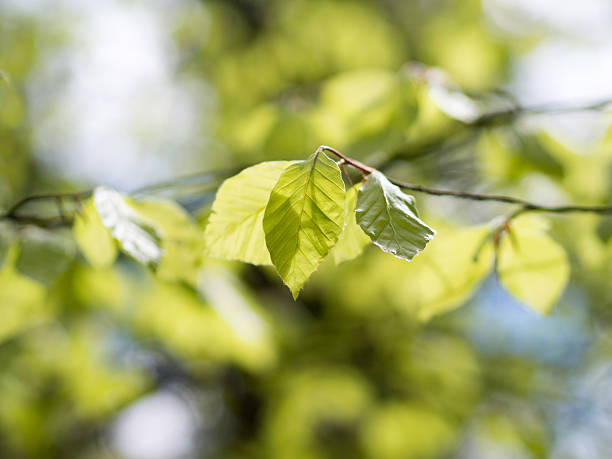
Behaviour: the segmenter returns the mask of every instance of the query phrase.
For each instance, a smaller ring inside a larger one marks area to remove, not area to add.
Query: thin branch
[[[485,194],[459,191],[439,189],[403,182],[392,178],[388,178],[390,182],[404,189],[419,192],[430,195],[439,196],[444,196],[474,201],[484,201],[518,205],[521,206],[515,214],[532,211],[555,213],[578,213],[576,212],[605,214],[612,213],[612,206],[569,205],[559,206],[551,206],[534,203],[523,199],[510,196],[494,194]],[[318,150],[330,152],[340,158],[346,163],[367,174],[372,173],[374,169],[357,161],[347,157],[335,149],[327,146],[321,146]]]
[[[31,224],[37,226],[48,228],[53,228],[72,223],[71,220],[65,213],[63,209],[63,200],[68,199],[79,202],[91,195],[92,190],[85,190],[83,191],[68,193],[56,193],[34,194],[26,197],[18,201],[4,214],[0,216],[0,220],[10,220],[20,224]],[[55,201],[58,207],[59,217],[52,217],[46,218],[34,215],[25,215],[20,212],[27,204],[41,201]]]
[[[67,215],[63,214],[62,205],[64,199],[71,199],[78,205],[82,199],[89,197],[93,190],[85,190],[80,192],[37,194],[28,196],[15,203],[7,212],[0,216],[0,220],[9,220],[19,224],[31,224],[43,227],[55,227],[72,223]],[[422,185],[412,184],[389,178],[390,182],[404,189],[435,196],[444,196],[474,201],[506,203],[519,206],[513,215],[517,215],[524,212],[576,213],[612,214],[612,206],[590,205],[574,205],[552,206],[531,202],[523,199],[505,195],[476,193],[433,188]],[[526,113],[555,113],[567,111],[594,110],[604,108],[612,104],[612,100],[606,100],[581,106],[570,106],[517,108],[489,114],[474,122],[473,126],[484,126],[498,118]],[[53,199],[61,209],[59,217],[44,218],[34,215],[25,215],[20,212],[27,204],[38,201],[48,201]],[[135,193],[144,193],[173,186],[174,184],[202,177],[209,179],[225,175],[225,172],[204,172],[138,189]],[[364,175],[370,175],[375,169],[343,154],[330,146],[320,146],[315,153],[326,151],[334,155],[342,161],[344,165],[349,165],[360,171]]]
[[[332,153],[347,164],[352,166],[357,169],[367,174],[372,173],[375,169],[369,166],[367,166],[360,162],[354,159],[348,157],[344,155],[337,150],[331,147],[323,145],[318,148],[316,152],[322,151],[326,151]]]
[[[612,97],[586,103],[574,103],[568,104],[552,103],[537,105],[520,105],[516,100],[511,107],[485,113],[471,122],[458,123],[455,127],[443,133],[437,137],[413,144],[409,143],[401,146],[389,154],[387,161],[391,161],[403,157],[409,160],[420,158],[433,153],[439,153],[463,147],[474,139],[482,129],[503,125],[511,123],[524,116],[533,115],[556,115],[575,112],[600,111],[612,107]],[[463,134],[466,134],[465,138],[460,140],[453,144],[447,145],[449,141]]]

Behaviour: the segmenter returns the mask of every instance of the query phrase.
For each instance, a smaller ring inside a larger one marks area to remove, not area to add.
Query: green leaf
[[[92,266],[99,267],[107,267],[113,264],[117,255],[117,248],[110,232],[103,224],[100,218],[92,200],[88,200],[83,206],[82,211],[76,216],[73,228],[74,237],[81,251],[87,260]]]
[[[237,260],[258,265],[267,265],[272,264],[265,242],[265,236],[262,223],[266,206],[273,188],[282,173],[292,162],[284,161],[274,161],[261,163],[243,170],[237,175],[226,180],[218,190],[204,234],[208,255],[212,257],[231,260]]]
[[[145,223],[151,226],[160,237],[160,243],[162,255],[156,270],[156,274],[163,279],[171,281],[185,281],[194,286],[197,282],[197,276],[204,250],[204,239],[200,228],[189,214],[179,205],[171,200],[159,199],[130,201],[130,206],[135,210]]]
[[[469,299],[481,281],[492,270],[493,252],[491,243],[483,244],[491,230],[486,226],[480,226],[457,229],[449,225],[441,227],[435,238],[424,252],[410,263],[400,263],[394,269],[395,274],[386,285],[388,298],[399,308],[414,311],[418,319],[424,321],[459,307]]]
[[[167,280],[180,280],[195,285],[204,245],[202,232],[196,223],[186,211],[173,201],[163,199],[133,200],[105,187],[99,187],[94,192],[94,203],[102,222],[110,231],[112,235],[119,243],[123,251],[141,263],[149,265],[155,269],[157,275]]]
[[[445,457],[451,451],[457,440],[455,428],[446,417],[424,405],[404,402],[392,402],[378,405],[370,412],[364,423],[363,429],[364,433],[363,440],[364,447],[368,454],[367,457],[380,459]],[[405,434],[410,431],[410,435]]]
[[[541,224],[542,218],[524,217],[512,222],[510,233],[505,234],[501,241],[498,253],[498,261],[497,270],[500,282],[513,296],[534,310],[541,313],[548,313],[563,291],[569,278],[570,269],[566,252],[561,246],[545,233]]]
[[[375,244],[384,251],[390,253],[399,258],[410,260],[423,249],[435,234],[434,230],[419,219],[413,196],[404,194],[398,187],[394,185],[380,172],[374,171],[360,188],[357,200],[356,220],[359,225]]]
[[[273,189],[264,214],[263,223],[266,244],[273,263],[282,279],[289,287],[295,299],[303,285],[337,241],[343,227],[345,214],[345,190],[339,167],[322,152],[317,152],[305,161],[299,161],[285,169]]]
[[[28,226],[19,232],[20,248],[15,263],[16,269],[22,274],[41,283],[46,286],[51,286],[68,270],[77,252],[74,239],[65,233],[46,230],[32,226]]]
[[[15,245],[8,249],[7,258],[0,271],[0,311],[2,318],[0,325],[0,342],[27,327],[43,321],[49,317],[50,311],[46,302],[46,290],[43,285],[21,274],[16,270],[14,265],[18,255],[18,250]]]
[[[357,224],[355,214],[356,202],[359,188],[362,184],[356,184],[347,191],[346,200],[346,212],[344,228],[337,243],[333,248],[331,252],[335,263],[338,264],[355,258],[361,254],[365,246],[370,243],[370,239]]]
[[[110,231],[112,235],[119,243],[124,252],[142,263],[157,266],[161,260],[162,252],[160,241],[160,236],[157,230],[144,220],[129,204],[126,198],[121,194],[107,187],[102,186],[94,189],[93,200],[94,204],[102,222]]]

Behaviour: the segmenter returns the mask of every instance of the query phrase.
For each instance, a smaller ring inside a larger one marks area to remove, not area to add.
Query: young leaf
[[[358,191],[361,184],[356,184],[347,191],[346,198],[346,212],[344,228],[337,243],[333,248],[331,252],[335,263],[338,264],[355,258],[361,254],[365,246],[371,242],[369,238],[357,224],[355,216],[355,210]]]
[[[103,224],[94,205],[92,200],[88,200],[84,205],[82,210],[75,219],[73,230],[75,239],[81,251],[87,260],[92,266],[99,267],[106,267],[112,265],[116,258],[117,254],[117,247],[109,231]]]
[[[264,214],[263,223],[266,244],[272,260],[280,276],[290,289],[295,299],[303,285],[337,241],[344,223],[345,209],[345,190],[339,167],[321,151],[304,161],[299,161],[285,169],[273,189]]]
[[[396,186],[389,182],[387,178],[380,172],[374,171],[360,188],[357,200],[356,221],[364,231],[379,248],[398,257],[409,261],[424,248],[427,243],[435,236],[435,231],[423,222],[418,216],[413,197],[405,194]]]
[[[212,212],[207,223],[204,234],[208,255],[212,257],[233,260],[237,260],[258,265],[272,264],[265,242],[265,236],[262,224],[265,209],[269,199],[272,189],[278,180],[281,174],[292,162],[286,161],[273,161],[261,163],[243,170],[237,175],[226,180],[219,189],[212,207]]]
[[[124,196],[109,188],[101,186],[94,190],[93,199],[94,204],[102,222],[110,231],[112,235],[119,243],[125,252],[142,263],[157,266],[161,260],[162,252],[160,241],[160,236],[155,228],[145,221],[128,203]]]
[[[500,282],[513,296],[536,311],[542,313],[548,313],[563,291],[567,282],[570,270],[566,252],[562,247],[543,231],[542,226],[532,223],[542,219],[522,218],[512,223],[510,234],[505,234],[501,241],[498,253],[498,261],[497,270]]]

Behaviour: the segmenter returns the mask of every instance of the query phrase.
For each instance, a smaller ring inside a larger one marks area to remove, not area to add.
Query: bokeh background
[[[359,259],[337,266],[323,264],[296,303],[271,269],[202,259],[197,288],[161,278],[124,256],[110,268],[92,268],[78,252],[69,229],[50,230],[0,223],[0,458],[168,459],[199,458],[563,458],[598,459],[612,456],[611,220],[591,215],[551,217],[553,235],[570,253],[572,273],[567,289],[550,314],[541,316],[511,298],[492,276],[454,292],[452,282],[410,283],[413,268],[371,248]],[[175,198],[202,224],[223,174],[263,160],[306,158],[319,144],[329,144],[399,179],[454,189],[506,193],[550,204],[569,202],[610,204],[612,159],[611,119],[604,106],[582,111],[561,109],[602,101],[612,96],[612,3],[607,0],[336,0],[0,0],[0,209],[31,193],[78,190],[104,183],[121,191]],[[449,231],[485,222],[510,210],[506,206],[415,196],[428,220]],[[519,105],[543,112],[503,118],[483,127],[470,124],[483,113]],[[450,247],[446,275],[453,277],[452,258],[467,247]],[[425,304],[422,290],[436,290],[436,304]]]

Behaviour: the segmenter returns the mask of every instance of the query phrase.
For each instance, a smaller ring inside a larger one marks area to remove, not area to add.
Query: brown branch
[[[19,210],[31,202],[49,200],[58,201],[66,198],[75,199],[86,199],[92,192],[92,190],[86,190],[72,193],[55,193],[35,194],[25,197],[17,202],[6,212],[5,217],[8,217],[17,215]]]
[[[612,206],[571,205],[557,206],[544,205],[535,203],[522,199],[510,196],[494,194],[485,194],[459,191],[439,189],[407,183],[394,179],[388,178],[390,182],[404,189],[435,196],[444,196],[468,200],[486,202],[497,202],[501,203],[519,205],[519,209],[515,214],[531,211],[536,212],[563,213],[579,213],[577,212],[604,214],[612,213]],[[374,169],[348,157],[328,146],[321,146],[318,150],[330,152],[340,158],[346,163],[367,174],[372,173]]]
[[[14,204],[7,212],[0,216],[0,220],[8,220],[18,224],[30,224],[50,228],[71,224],[71,220],[63,211],[62,203],[64,199],[73,200],[78,206],[81,200],[87,198],[92,194],[92,189],[70,193],[58,193],[36,194],[25,197]],[[505,195],[476,193],[460,191],[440,189],[403,182],[392,178],[388,178],[390,182],[404,189],[435,196],[443,196],[474,201],[503,203],[520,206],[512,215],[514,217],[525,212],[544,212],[561,214],[566,213],[581,213],[612,214],[612,206],[592,205],[574,205],[552,206],[531,202],[523,199]],[[59,206],[59,216],[46,218],[34,215],[23,214],[19,211],[30,203],[40,201],[49,201],[54,200]],[[343,154],[330,146],[320,146],[315,153],[328,152],[340,159],[343,165],[350,165],[365,175],[371,174],[375,169]],[[211,175],[210,171],[202,174],[195,174],[187,177],[192,178],[202,175]],[[164,187],[184,179],[180,178],[175,181],[162,183]],[[137,192],[153,189],[158,185],[143,188]],[[592,107],[608,105],[602,102]]]

